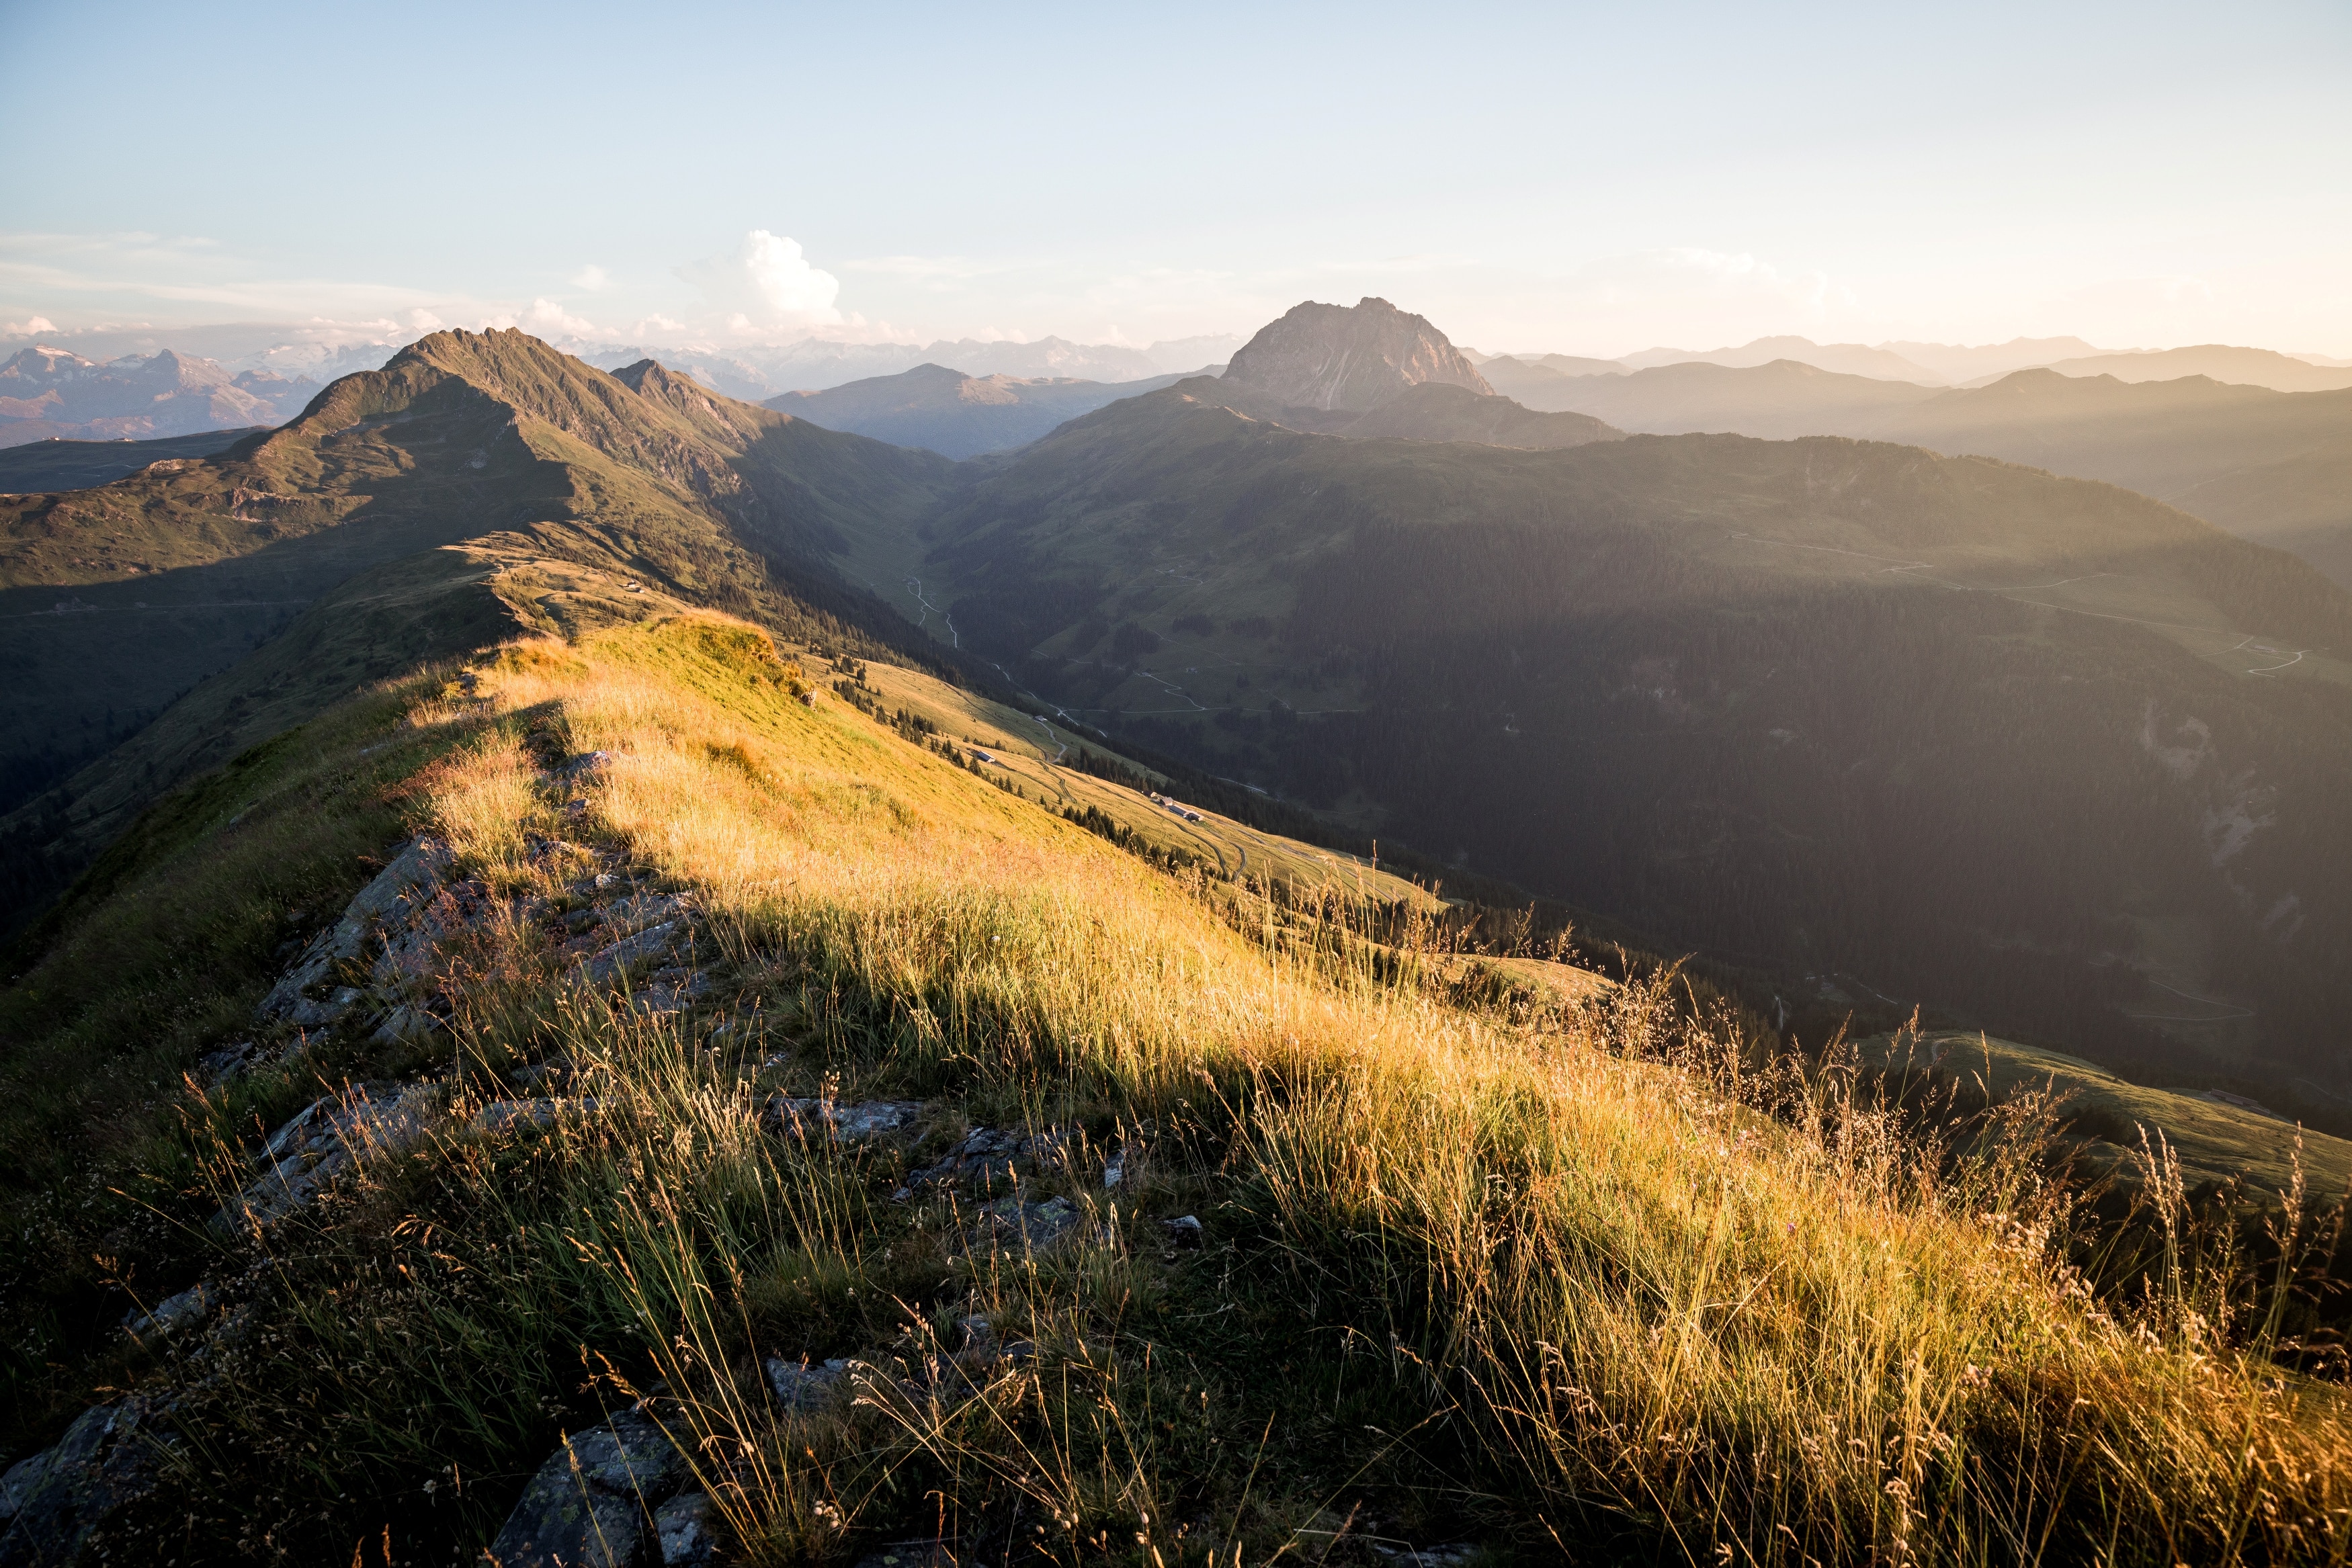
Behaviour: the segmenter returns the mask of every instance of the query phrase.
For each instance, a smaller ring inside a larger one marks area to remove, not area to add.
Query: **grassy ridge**
[[[756,1561],[808,1562],[918,1531],[1056,1561],[1243,1563],[1325,1550],[1333,1532],[1483,1541],[1504,1552],[1768,1562],[2342,1561],[2346,1420],[2336,1389],[2282,1376],[2267,1357],[2287,1300],[2263,1282],[2180,1267],[2143,1292],[2105,1291],[2063,1266],[2064,1198],[2040,1180],[2032,1108],[1981,1124],[1971,1150],[1927,1146],[1829,1079],[1769,1071],[1656,987],[1601,988],[1535,1011],[1462,1005],[1440,959],[1409,940],[1396,963],[1223,883],[1166,874],[835,702],[803,706],[748,627],[692,618],[516,648],[482,665],[467,700],[412,686],[337,721],[342,748],[390,721],[418,772],[399,797],[496,892],[554,895],[561,879],[533,840],[585,833],[697,896],[709,917],[710,1009],[689,1020],[648,1020],[580,992],[529,929],[484,926],[446,957],[470,976],[440,1090],[450,1116],[421,1151],[364,1162],[362,1178],[284,1229],[182,1267],[258,1268],[260,1334],[188,1394],[189,1466],[141,1528],[189,1560],[245,1534],[315,1561],[392,1529],[404,1555],[482,1539],[563,1421],[660,1377],[680,1400],[673,1421]],[[1077,1155],[1034,1183],[1088,1216],[1080,1238],[1048,1254],[971,1249],[968,1217],[947,1197],[884,1202],[907,1166],[972,1123],[1067,1128]],[[756,1392],[758,1354],[916,1358],[975,1315],[1040,1347],[952,1409],[881,1382],[861,1403],[784,1416]],[[914,1150],[802,1144],[761,1130],[761,1094],[823,1087],[926,1100]],[[546,1131],[479,1132],[467,1117],[520,1063],[569,1061],[596,1109]],[[193,1178],[158,1208],[201,1217],[254,1110],[234,1100],[195,1106]],[[584,830],[534,779],[547,755],[608,750]],[[1206,1221],[1206,1251],[1166,1251],[1157,1222],[1190,1211]],[[1134,1174],[1107,1195],[1102,1159],[1124,1143]]]

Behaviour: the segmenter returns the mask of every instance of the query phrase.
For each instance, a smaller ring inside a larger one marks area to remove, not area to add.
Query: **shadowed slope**
[[[1813,974],[1806,985],[1929,1004],[2116,1058],[2352,1088],[2333,1020],[2352,1003],[2352,835],[2332,803],[2352,754],[2352,599],[2304,565],[2131,493],[1993,462],[1848,441],[1645,436],[1546,453],[1304,436],[1189,397],[1190,384],[1100,411],[1027,449],[951,511],[926,570],[962,637],[1065,708],[1219,772],[1349,812],[1360,825],[1741,961]],[[2165,987],[2214,999],[2184,1010]]]

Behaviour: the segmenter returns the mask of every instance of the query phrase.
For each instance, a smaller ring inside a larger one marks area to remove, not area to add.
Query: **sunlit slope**
[[[1870,442],[1647,436],[1543,453],[1303,436],[1170,391],[1106,408],[1024,451],[953,507],[922,570],[932,622],[1067,710],[1208,769],[1344,811],[1370,829],[1747,963],[1824,976],[2080,1050],[2352,1089],[2335,1021],[2352,1002],[2352,831],[2336,804],[2352,757],[2352,597],[2303,563],[2126,491],[2004,464]],[[2181,1022],[2174,990],[2210,999],[2194,1012],[2244,1020],[2233,1030]]]
[[[2024,1092],[2048,1092],[2074,1134],[2077,1179],[2110,1178],[2135,1186],[2144,1176],[2143,1162],[2157,1149],[2168,1148],[2178,1157],[2186,1183],[2195,1188],[2238,1178],[2254,1202],[2290,1190],[2300,1177],[2312,1191],[2334,1196],[2352,1183],[2352,1141],[2298,1127],[2255,1102],[2223,1092],[2154,1088],[2126,1082],[2084,1058],[1975,1033],[1932,1030],[1870,1038],[1858,1043],[1860,1060],[1906,1092],[1955,1094],[1970,1107],[2004,1102]]]
[[[1978,453],[2123,486],[2167,501],[2247,538],[2302,556],[2342,585],[2352,587],[2352,391],[2279,392],[2193,376],[2139,383],[2032,370],[1983,388],[1951,392],[1906,409],[1869,434],[1950,452]]]
[[[1008,1515],[1081,1561],[1139,1534],[1168,1562],[1318,1552],[1344,1525],[1407,1549],[1461,1541],[1538,1559],[1570,1540],[1606,1556],[1689,1562],[1989,1561],[2215,1557],[2250,1542],[2273,1562],[2326,1557],[2347,1442],[2334,1394],[2275,1368],[2193,1275],[2170,1293],[2091,1296],[2053,1235],[2031,1156],[1944,1162],[1870,1111],[1780,1077],[1737,1093],[1739,1041],[1637,989],[1536,1013],[1457,1005],[1412,961],[1373,967],[1218,880],[1165,873],[840,702],[809,704],[755,628],[690,616],[520,646],[369,693],[150,818],[110,888],[69,905],[48,951],[0,997],[8,1070],[81,1072],[80,1092],[6,1096],[15,1175],[47,1139],[78,1202],[23,1207],[42,1242],[12,1252],[5,1303],[113,1324],[121,1293],[234,1281],[238,1308],[161,1355],[51,1332],[39,1377],[56,1414],[26,1420],[11,1461],[132,1383],[180,1456],[120,1521],[169,1535],[183,1562],[225,1557],[249,1525],[295,1557],[335,1561],[352,1540],[433,1561],[475,1555],[561,1442],[648,1390],[728,1533],[779,1558],[849,1557],[905,1538],[989,1540]],[[365,873],[348,858],[373,825],[377,855],[424,831],[454,852],[446,940],[352,1017],[308,1033],[265,1026],[260,1062],[197,1100],[166,1076],[252,1024],[278,944],[331,920]],[[322,1198],[257,1235],[205,1223],[268,1131],[345,1082],[409,1107],[408,1141],[358,1155]],[[561,938],[616,898],[583,870],[694,911],[687,1006],[656,1014],[587,977]],[[1054,1134],[1068,1157],[1021,1164],[1013,1193],[908,1180],[978,1127]],[[772,1094],[911,1104],[902,1132],[856,1141],[796,1134]],[[426,987],[446,999],[446,1029],[392,1042],[371,1032],[395,997]],[[992,1243],[982,1200],[1078,1217],[1049,1240]],[[784,1400],[762,1358],[845,1365],[838,1398]],[[952,1352],[978,1387],[951,1395],[938,1361]]]
[[[546,527],[541,548],[621,570],[691,599],[783,624],[814,608],[856,618],[858,608],[823,558],[859,531],[901,532],[935,503],[950,465],[942,459],[834,433],[679,382],[649,362],[612,376],[511,331],[437,333],[406,348],[383,370],[347,377],[322,392],[299,419],[209,458],[178,461],[106,486],[58,495],[0,497],[0,655],[26,675],[0,695],[0,732],[21,752],[69,758],[87,726],[107,714],[160,709],[198,679],[223,670],[339,582],[384,562],[499,531]]]
[[[1047,718],[949,685],[924,672],[875,663],[859,664],[862,691],[856,695],[882,717],[908,714],[979,763],[984,777],[1012,784],[1027,797],[1062,811],[1098,811],[1157,851],[1195,859],[1225,875],[1318,886],[1332,883],[1367,898],[1418,904],[1433,901],[1428,890],[1378,868],[1366,857],[1312,846],[1236,821],[1194,801],[1186,801],[1168,777]],[[1083,770],[1088,755],[1144,783],[1142,789]],[[812,668],[820,668],[815,653],[807,654]]]

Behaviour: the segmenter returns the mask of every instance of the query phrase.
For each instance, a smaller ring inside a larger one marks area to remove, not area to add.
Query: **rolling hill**
[[[1531,407],[1579,411],[1622,429],[1654,434],[1731,433],[1780,440],[1824,434],[1853,434],[1871,429],[1896,412],[1937,396],[1937,389],[1903,382],[1835,372],[1790,359],[1737,369],[1704,362],[1676,363],[1621,374],[1563,378],[1528,392],[1522,399]]]
[[[2289,393],[2189,375],[2177,380],[2126,382],[2110,376],[2067,376],[2053,370],[2020,372],[1985,388],[1951,392],[1894,412],[1871,424],[1877,436],[1950,452],[1978,453],[2123,486],[2175,505],[2246,538],[2295,554],[2352,589],[2352,390]]]
[[[1887,348],[1851,343],[1822,345],[1795,335],[1760,338],[1744,345],[1703,351],[1657,348],[1621,356],[1620,362],[1634,371],[1687,363],[1704,363],[1730,368],[1747,368],[1790,360],[1827,371],[1895,382],[1933,382],[1942,380],[1937,373]]]
[[[89,487],[128,476],[159,461],[209,457],[247,437],[264,433],[266,426],[252,426],[143,440],[82,441],[54,438],[0,448],[0,493],[37,494]]]
[[[2321,366],[2273,350],[2213,344],[2138,353],[2118,353],[2075,357],[2053,361],[2047,367],[2063,375],[2080,377],[2110,376],[2126,382],[2160,382],[2195,376],[2231,384],[2256,386],[2282,392],[2329,391],[2352,387],[2352,369]]]
[[[2280,392],[2193,374],[2162,382],[2063,372],[2057,367],[2015,371],[1987,386],[1948,391],[1828,372],[1790,361],[1741,370],[1691,362],[1621,375],[1521,380],[1517,396],[1530,407],[1579,410],[1624,430],[1650,433],[1725,432],[1778,440],[1823,434],[1896,441],[1949,454],[1988,455],[2129,487],[2185,509],[2246,538],[2294,553],[2349,588],[2352,577],[2352,392]]]

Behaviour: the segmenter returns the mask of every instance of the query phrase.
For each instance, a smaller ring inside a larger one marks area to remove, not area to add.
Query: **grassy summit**
[[[78,1088],[83,1105],[14,1112],[16,1260],[9,1292],[20,1452],[106,1383],[174,1440],[151,1490],[103,1525],[118,1556],[440,1562],[490,1540],[557,1440],[640,1398],[685,1457],[665,1486],[704,1496],[752,1562],[851,1561],[877,1542],[938,1538],[982,1561],[1230,1563],[1471,1542],[1500,1557],[1779,1562],[2335,1560],[2343,1554],[2347,1428],[2337,1393],[2273,1358],[2308,1310],[2282,1284],[2176,1265],[2116,1281],[2069,1266],[2065,1196],[2040,1176],[2031,1106],[1927,1142],[1828,1077],[1771,1063],[1665,987],[1470,983],[1427,923],[1347,868],[1283,892],[1119,850],[1044,800],[1043,749],[993,770],[955,732],[1020,741],[1002,711],[881,723],[744,623],[698,612],[506,647],[370,690],[158,809],[0,1003],[13,1071]],[[246,1022],[297,945],[412,834],[446,847],[431,944],[324,1026]],[[324,1191],[267,1223],[224,1201],[254,1181],[258,1141],[319,1095],[371,1084]],[[219,1292],[200,1323],[129,1343],[90,1326],[204,1281]],[[142,1078],[249,1038],[247,1064],[163,1092]],[[634,908],[670,946],[605,966]],[[856,1134],[831,1110],[882,1105]]]

